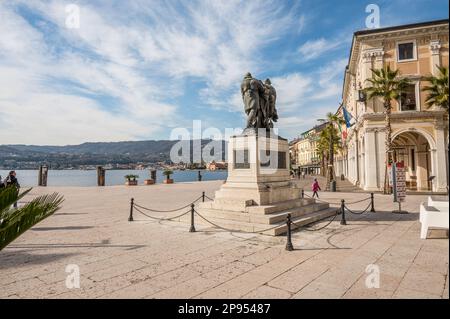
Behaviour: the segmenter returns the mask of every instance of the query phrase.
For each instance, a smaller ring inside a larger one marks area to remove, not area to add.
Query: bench
[[[440,228],[449,229],[449,201],[438,200],[435,198],[429,197],[427,203],[421,203],[420,207],[421,239],[427,239],[428,228]]]

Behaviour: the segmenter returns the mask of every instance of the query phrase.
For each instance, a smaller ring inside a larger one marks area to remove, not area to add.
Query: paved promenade
[[[341,226],[338,219],[326,228],[316,232],[298,231],[293,234],[294,252],[285,251],[286,238],[225,232],[210,227],[197,225],[197,233],[188,233],[189,226],[179,222],[151,220],[136,213],[134,222],[128,222],[129,200],[133,196],[138,204],[157,209],[169,209],[187,204],[204,192],[211,197],[223,182],[208,182],[130,187],[118,186],[99,188],[53,187],[33,189],[32,196],[57,191],[64,195],[66,199],[61,210],[26,233],[0,253],[0,298],[449,298],[448,283],[449,242],[444,231],[434,231],[430,239],[420,240],[419,235],[418,207],[427,196],[408,196],[404,208],[411,214],[397,215],[390,213],[395,207],[390,196],[375,195],[377,213],[369,213],[359,216],[347,214],[347,226]],[[337,203],[343,198],[351,202],[368,196],[362,193],[321,193],[321,199]],[[73,275],[74,266],[80,273],[80,288],[69,289],[66,285],[67,275]],[[374,285],[379,270],[379,288],[367,288],[367,283]],[[350,206],[356,210],[365,208],[367,202]],[[151,213],[157,216],[174,216],[176,213]]]

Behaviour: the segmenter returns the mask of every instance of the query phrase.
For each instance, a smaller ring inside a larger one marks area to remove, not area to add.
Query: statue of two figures
[[[247,73],[244,78],[241,85],[241,92],[244,104],[245,112],[247,115],[247,129],[256,128],[254,129],[263,128],[269,129],[273,128],[273,122],[277,122],[278,117],[275,105],[276,101],[276,90],[271,84],[270,80],[266,79],[264,83],[260,80],[253,78],[251,74]]]

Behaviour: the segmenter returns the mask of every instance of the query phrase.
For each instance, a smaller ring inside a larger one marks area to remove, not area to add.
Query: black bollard
[[[194,218],[195,208],[194,210],[195,205],[193,204],[191,204],[191,224],[189,232],[194,232],[196,231],[195,229],[194,222]]]
[[[205,202],[205,193],[203,190],[202,195],[202,202]]]
[[[304,199],[304,194],[305,196],[304,192],[304,189],[302,189],[301,194],[301,198]]]
[[[340,224],[343,225],[347,225],[345,217],[345,201],[343,198],[341,201],[341,213],[342,215]]]
[[[370,212],[377,212],[375,211],[374,202],[374,193],[371,193],[371,208]]]
[[[134,198],[131,198],[130,205],[130,214],[128,220],[129,221],[131,221],[129,222],[133,221],[133,212],[134,202]]]
[[[291,220],[291,216],[289,213],[287,216],[287,222],[286,220],[287,228],[287,241],[285,249],[288,251],[292,251],[294,250],[291,239],[291,226],[292,222]]]

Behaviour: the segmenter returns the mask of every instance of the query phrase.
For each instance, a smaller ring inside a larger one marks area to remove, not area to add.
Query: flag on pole
[[[354,119],[350,112],[348,112],[345,106],[342,106],[343,110],[343,113],[344,119],[346,123],[346,127],[349,128],[353,125],[354,125],[354,121],[353,123],[351,123],[352,119]]]
[[[343,144],[344,142],[344,141],[347,137],[347,130],[343,131],[340,124],[338,124],[338,128],[341,135],[341,140]]]

